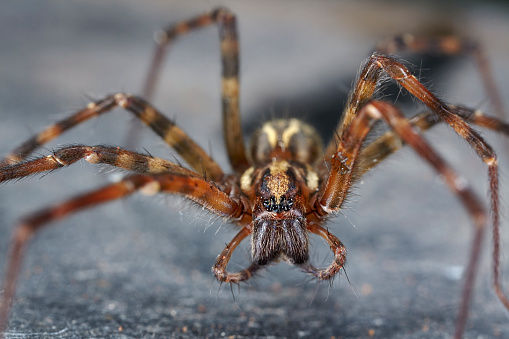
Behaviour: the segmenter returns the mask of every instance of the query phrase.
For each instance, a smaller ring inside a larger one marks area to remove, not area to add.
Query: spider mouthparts
[[[305,263],[309,259],[308,248],[308,241],[305,218],[294,218],[292,219],[282,219],[278,220],[268,219],[260,219],[254,222],[253,226],[252,241],[252,255],[253,263],[260,265],[265,265],[280,258],[282,258],[291,263],[299,265]]]

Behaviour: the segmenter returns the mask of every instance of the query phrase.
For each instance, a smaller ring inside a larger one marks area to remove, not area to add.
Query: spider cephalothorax
[[[73,198],[25,217],[16,228],[6,272],[3,301],[0,307],[0,332],[5,328],[17,278],[28,239],[48,223],[91,206],[122,198],[140,190],[181,195],[236,225],[238,232],[217,258],[212,270],[220,282],[235,283],[247,280],[260,268],[279,259],[283,259],[322,280],[333,279],[344,266],[346,259],[346,247],[323,226],[327,220],[340,211],[353,183],[404,144],[408,145],[439,174],[462,203],[474,224],[474,237],[468,262],[461,304],[456,327],[456,338],[461,336],[466,324],[485,226],[488,215],[480,199],[420,134],[440,122],[446,122],[460,136],[466,140],[489,169],[490,202],[492,214],[494,247],[493,258],[494,288],[503,304],[509,309],[509,301],[502,291],[499,280],[499,233],[498,162],[493,150],[473,128],[472,124],[509,134],[509,125],[497,119],[467,108],[450,105],[438,99],[400,62],[387,54],[402,50],[451,54],[472,53],[478,58],[489,93],[501,112],[502,107],[478,45],[455,37],[419,38],[407,35],[390,40],[379,46],[364,64],[349,98],[340,123],[335,130],[336,137],[322,151],[322,142],[312,127],[296,119],[276,120],[264,124],[253,136],[249,155],[244,144],[239,111],[239,50],[235,16],[224,7],[170,27],[160,34],[156,51],[146,80],[143,97],[117,93],[91,103],[81,110],[49,127],[23,143],[0,162],[0,182],[68,166],[82,159],[94,164],[106,164],[128,170],[132,173],[118,182]],[[175,38],[193,29],[217,23],[220,32],[222,65],[222,99],[224,138],[233,173],[227,176],[219,164],[173,122],[149,103],[167,46]],[[114,147],[76,145],[61,148],[46,156],[27,160],[31,153],[67,130],[87,120],[109,112],[116,107],[122,107],[147,125],[180,155],[190,168],[167,160]],[[384,77],[390,78],[427,106],[429,110],[409,120],[392,104],[372,99],[380,81]],[[327,242],[334,256],[330,266],[319,269],[309,263],[308,237],[310,233],[320,236]],[[251,235],[252,263],[246,269],[233,273],[227,271],[228,263],[236,247]],[[377,119],[383,121],[392,129],[372,142],[364,142]]]

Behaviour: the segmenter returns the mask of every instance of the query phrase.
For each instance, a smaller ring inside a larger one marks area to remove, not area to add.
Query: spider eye
[[[288,206],[286,202],[286,198],[283,196],[282,198],[281,196],[280,202],[278,208],[279,211],[287,211],[289,210]]]
[[[294,203],[294,202],[293,198],[287,198],[283,196],[281,198],[279,203],[277,203],[275,197],[273,196],[269,198],[271,199],[264,199],[263,201],[263,205],[266,210],[270,212],[274,211],[276,212],[289,211],[292,207]]]
[[[271,196],[270,199],[266,199],[263,201],[263,205],[266,210],[270,212],[275,211],[279,211],[279,206],[276,202],[276,200],[274,196]]]
[[[286,202],[287,210],[288,210],[292,207],[294,202],[293,198],[288,198]]]
[[[293,198],[285,198],[284,195],[281,199],[281,200],[278,207],[279,209],[279,211],[289,211],[293,205]]]
[[[265,199],[263,202],[263,205],[266,210],[271,211],[271,204],[269,199]]]

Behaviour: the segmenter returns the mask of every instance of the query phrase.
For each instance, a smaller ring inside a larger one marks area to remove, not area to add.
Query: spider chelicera
[[[491,79],[487,64],[477,44],[451,36],[431,39],[403,35],[382,43],[363,65],[333,139],[323,149],[321,140],[314,128],[298,119],[283,119],[267,122],[253,134],[248,151],[243,142],[239,109],[239,50],[235,16],[228,9],[220,8],[167,28],[158,35],[157,46],[142,96],[117,93],[91,103],[85,108],[51,126],[25,142],[4,158],[0,164],[0,182],[66,167],[81,159],[94,164],[107,164],[133,172],[118,182],[44,209],[23,218],[15,230],[4,283],[4,294],[0,310],[0,332],[5,329],[23,256],[28,240],[39,230],[51,222],[83,209],[127,196],[137,191],[179,194],[238,226],[239,231],[218,257],[212,269],[219,282],[236,283],[249,279],[256,271],[281,258],[321,280],[330,280],[339,273],[346,261],[346,247],[322,225],[341,209],[353,183],[388,156],[407,144],[440,175],[453,193],[458,197],[470,216],[474,227],[474,234],[456,327],[455,337],[461,337],[464,331],[477,270],[481,245],[488,216],[483,204],[468,186],[418,133],[444,121],[469,143],[488,168],[495,250],[493,256],[494,289],[502,302],[509,309],[509,301],[502,291],[499,280],[499,211],[497,158],[492,149],[470,125],[476,125],[509,135],[509,125],[495,118],[465,107],[450,105],[438,99],[400,62],[389,55],[401,51],[453,54],[471,53],[477,59],[486,87],[499,113],[503,112],[500,98]],[[175,38],[192,30],[214,24],[219,27],[222,64],[222,93],[223,125],[226,148],[234,174],[225,174],[219,165],[182,130],[146,101],[151,98],[167,47]],[[116,107],[121,107],[130,112],[148,126],[179,154],[191,169],[167,160],[114,147],[75,145],[61,148],[44,157],[26,160],[32,152],[69,129],[87,120],[109,112]],[[396,82],[430,109],[407,120],[393,104],[372,99],[381,79],[388,77]],[[327,268],[317,268],[309,262],[308,239],[309,232],[322,237],[332,249],[334,259]],[[247,237],[251,238],[252,264],[241,271],[233,273],[227,271],[227,265],[236,247]],[[383,120],[392,130],[367,144],[363,144],[376,120]]]

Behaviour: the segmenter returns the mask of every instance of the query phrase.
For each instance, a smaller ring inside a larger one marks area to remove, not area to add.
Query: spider
[[[282,260],[294,265],[320,280],[332,280],[346,263],[346,247],[323,225],[340,211],[354,183],[388,156],[407,144],[439,174],[465,207],[474,225],[474,234],[455,332],[455,337],[461,337],[465,328],[477,270],[481,245],[488,215],[479,199],[468,186],[421,136],[420,132],[444,122],[469,143],[488,168],[494,241],[493,268],[495,291],[505,307],[509,309],[509,301],[502,291],[499,280],[499,234],[498,166],[496,156],[492,149],[470,125],[476,125],[509,135],[509,124],[467,107],[449,105],[436,97],[397,59],[389,55],[399,51],[432,52],[450,54],[471,53],[477,58],[485,84],[498,112],[503,111],[486,62],[477,44],[454,37],[429,39],[403,35],[382,43],[363,65],[333,139],[325,147],[313,127],[296,119],[280,119],[267,122],[253,134],[249,148],[244,146],[239,113],[239,51],[235,15],[224,7],[171,26],[159,34],[156,49],[141,97],[123,93],[116,93],[89,104],[83,109],[49,127],[28,140],[4,158],[0,168],[0,182],[19,178],[68,166],[82,159],[94,164],[106,164],[133,172],[118,182],[78,196],[31,214],[22,219],[14,232],[4,285],[4,294],[0,310],[0,332],[5,329],[23,256],[29,239],[39,230],[50,223],[83,209],[127,196],[135,192],[178,194],[237,225],[239,231],[217,258],[211,271],[219,281],[232,284],[248,280],[259,270],[271,263]],[[222,93],[223,125],[226,148],[234,174],[225,174],[219,165],[179,127],[149,103],[168,46],[176,38],[192,30],[215,24],[219,27],[222,64]],[[78,124],[111,111],[116,107],[123,107],[148,126],[179,154],[191,169],[167,160],[114,147],[75,145],[61,148],[46,156],[28,160],[28,156],[38,148]],[[378,85],[386,77],[396,82],[427,106],[429,110],[407,120],[393,104],[373,99]],[[309,233],[316,234],[327,242],[335,258],[327,268],[317,268],[309,262]],[[251,266],[233,273],[226,269],[235,248],[249,236],[251,241]],[[392,130],[365,145],[367,135],[377,120],[384,121]]]

